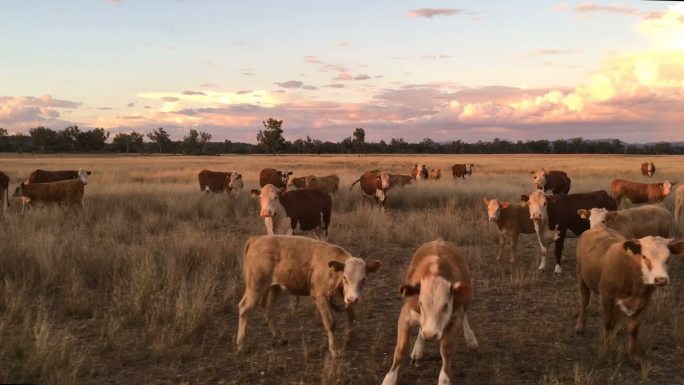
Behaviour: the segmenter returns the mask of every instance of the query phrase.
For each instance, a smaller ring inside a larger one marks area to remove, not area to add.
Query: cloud
[[[204,83],[199,85],[201,86],[199,87],[204,88],[218,88],[219,86],[218,84],[214,83]]]
[[[314,86],[310,85],[304,85],[303,84],[302,89],[309,90],[317,90],[318,88]]]
[[[322,61],[316,56],[304,56],[305,62],[312,64],[322,64]]]
[[[338,89],[346,87],[345,86],[345,85],[341,83],[334,83],[323,86],[326,88],[334,88]]]
[[[335,45],[336,47],[341,48],[348,47],[350,44],[348,42],[344,41],[339,41],[335,43]]]
[[[453,57],[450,55],[426,55],[421,58],[426,59],[448,59]]]
[[[190,95],[188,96],[197,95],[207,95],[203,92],[197,91],[189,91],[187,90],[182,92],[183,95]]]
[[[361,74],[354,76],[354,80],[367,80],[372,78],[369,75],[365,74]]]
[[[137,120],[144,119],[144,117],[139,115],[127,115],[123,116],[118,116],[118,118],[126,120]]]
[[[45,95],[40,97],[24,96],[18,97],[0,96],[0,127],[12,130],[22,130],[39,125],[60,127],[71,124],[61,119],[61,113],[81,107],[81,103],[62,99],[56,99],[49,95]]]
[[[592,17],[596,14],[606,14],[621,15],[634,16],[647,19],[656,19],[661,17],[665,12],[652,12],[642,11],[636,8],[611,4],[612,5],[602,5],[590,3],[582,3],[575,6],[574,11],[576,13],[586,17]],[[558,7],[559,10],[567,10],[567,5],[564,7]]]
[[[250,90],[238,90],[236,93],[239,95],[248,94],[254,91]]]
[[[420,8],[418,9],[410,10],[406,11],[406,15],[410,17],[414,17],[431,18],[439,16],[467,15],[473,15],[474,12],[462,9],[448,8]]]
[[[106,2],[111,4],[115,4],[120,5],[118,4],[123,4],[123,1],[121,0],[103,0]]]
[[[112,110],[112,108],[110,107],[99,107],[96,109],[101,110]]]
[[[178,102],[176,101],[181,100],[177,97],[169,96],[165,96],[160,98],[160,100],[167,102]]]
[[[280,82],[275,84],[282,88],[293,89],[301,88],[305,84],[303,83],[304,82],[291,80],[291,81]]]
[[[520,60],[525,60],[529,58],[541,56],[552,56],[572,54],[579,52],[577,50],[561,49],[539,49],[532,51],[528,52],[520,56]]]
[[[243,72],[242,75],[245,76],[254,76],[256,75],[252,72]]]
[[[128,108],[131,108],[135,106],[136,104],[136,102],[129,102],[127,105]]]

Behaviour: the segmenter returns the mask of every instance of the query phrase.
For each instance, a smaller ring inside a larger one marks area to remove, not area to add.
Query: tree
[[[147,134],[147,136],[152,142],[156,144],[160,154],[166,150],[164,149],[168,150],[171,143],[170,136],[161,126],[159,128],[150,133]]]
[[[275,155],[284,147],[285,143],[282,126],[283,124],[283,120],[277,120],[270,118],[266,121],[263,121],[264,130],[259,130],[256,137],[257,141],[264,147],[266,151]]]
[[[206,148],[207,144],[211,139],[212,135],[210,133],[204,132],[200,132],[199,135],[199,141],[201,148],[201,152],[206,152]]]
[[[144,136],[140,133],[134,131],[129,134],[125,133],[118,133],[113,140],[112,143],[114,147],[117,151],[126,153],[133,152],[141,152],[144,144]]]
[[[56,132],[52,129],[41,126],[29,129],[29,134],[33,141],[34,146],[40,149],[41,153],[45,153],[47,149],[54,141],[56,137]]]
[[[359,153],[364,152],[365,148],[365,130],[362,128],[356,128],[353,133],[352,137],[352,141],[357,153]]]
[[[91,130],[79,132],[76,136],[76,149],[80,151],[100,151],[105,145],[106,140],[109,136],[109,132],[102,128],[96,128]]]

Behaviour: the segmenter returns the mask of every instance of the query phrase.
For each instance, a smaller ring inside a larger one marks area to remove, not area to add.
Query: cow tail
[[[359,182],[362,179],[360,178],[358,179],[354,182],[352,184],[349,191],[353,191],[352,190],[355,184]]]

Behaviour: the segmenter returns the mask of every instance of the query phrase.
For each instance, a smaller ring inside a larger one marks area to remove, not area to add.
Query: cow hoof
[[[554,270],[554,274],[558,275],[562,274],[562,268],[558,265],[557,264]]]
[[[584,334],[584,328],[582,327],[576,326],[575,329],[575,334],[579,336],[585,335]]]
[[[340,358],[342,356],[342,352],[339,350],[332,350],[331,352],[330,350],[330,355],[333,359],[338,358]]]

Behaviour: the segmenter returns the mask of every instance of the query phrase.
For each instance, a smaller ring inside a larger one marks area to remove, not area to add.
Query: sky
[[[193,129],[211,133],[214,141],[228,140],[255,143],[257,132],[267,118],[283,119],[286,140],[309,136],[315,139],[338,141],[350,136],[356,126],[365,128],[367,142],[400,138],[413,142],[428,138],[436,141],[509,139],[618,138],[629,142],[684,141],[684,3],[634,0],[605,1],[451,0],[243,1],[233,0],[0,0],[0,126],[15,134],[40,125],[59,130],[74,123],[83,128],[103,127],[112,134],[164,127],[177,140]]]

